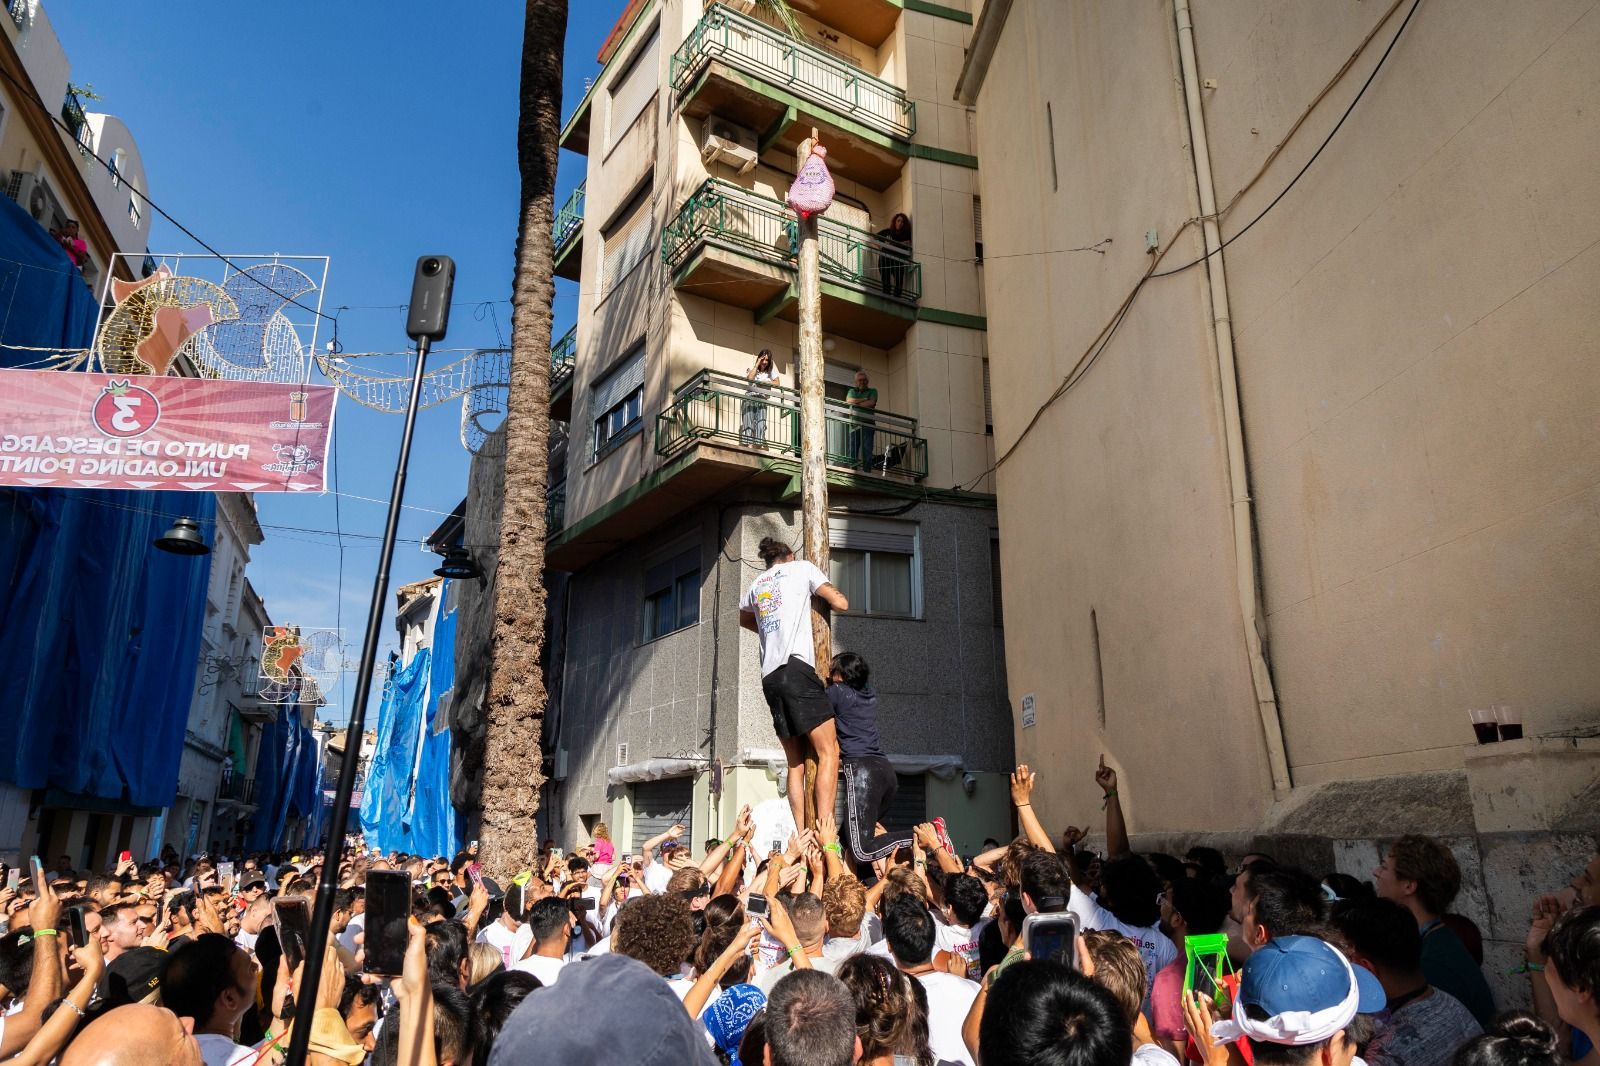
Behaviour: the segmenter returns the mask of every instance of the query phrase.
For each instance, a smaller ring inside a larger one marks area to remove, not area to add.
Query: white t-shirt
[[[509,928],[502,922],[497,920],[482,930],[477,937],[478,942],[488,943],[500,951],[505,968],[509,970],[521,959],[533,937],[531,929],[526,923],[522,923],[514,930]]]
[[[256,1049],[237,1044],[225,1036],[214,1034],[203,1034],[195,1037],[205,1066],[251,1066],[259,1058]]]
[[[936,1059],[975,1066],[962,1037],[962,1027],[979,990],[978,983],[954,975],[935,971],[916,975],[916,979],[923,985],[928,1001],[929,1045]]]
[[[809,665],[815,667],[810,612],[810,599],[817,590],[829,582],[828,576],[812,563],[799,559],[769,568],[756,578],[741,601],[741,609],[755,612],[761,648],[761,670],[763,677],[768,676],[796,655]]]
[[[644,868],[644,884],[649,893],[655,895],[663,894],[666,890],[673,872],[663,863],[658,858]]]
[[[236,945],[249,952],[254,952],[260,934],[247,932],[241,929],[234,937]]]
[[[1078,920],[1081,929],[1115,931],[1132,940],[1139,950],[1145,966],[1147,979],[1144,1001],[1147,1011],[1155,975],[1178,959],[1177,949],[1170,938],[1160,931],[1159,926],[1135,927],[1124,924],[1074,883],[1071,887],[1068,909]]]
[[[566,959],[534,955],[515,963],[512,969],[530,973],[537,977],[544,987],[551,987],[556,983],[561,972],[568,963]]]
[[[353,915],[346,927],[337,937],[339,945],[353,956],[360,950],[362,945],[355,942],[356,935],[364,931],[365,919],[365,912]]]
[[[981,977],[978,945],[980,936],[991,919],[981,918],[969,928],[951,924],[939,924],[936,930],[935,952],[946,951],[967,961],[967,977],[976,981]]]
[[[1132,1066],[1179,1066],[1179,1060],[1164,1049],[1154,1044],[1147,1043],[1139,1046],[1132,1052]]]

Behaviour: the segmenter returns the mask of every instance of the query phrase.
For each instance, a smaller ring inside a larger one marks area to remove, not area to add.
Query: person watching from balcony
[[[60,244],[75,266],[81,269],[87,259],[87,244],[79,235],[79,223],[75,220],[67,220],[57,237]]]
[[[878,391],[870,385],[870,378],[864,370],[859,370],[855,376],[855,385],[848,390],[844,402],[853,409],[854,418],[848,432],[849,453],[852,467],[865,471],[872,469],[875,432],[872,412],[878,405]]]
[[[903,295],[907,266],[911,262],[912,242],[912,224],[907,214],[897,212],[892,218],[888,227],[874,234],[883,243],[879,251],[879,263],[880,281],[884,294],[900,299]]]
[[[769,386],[776,385],[779,380],[775,367],[771,350],[763,348],[758,354],[754,364],[747,372],[747,380],[751,383],[747,390],[747,398],[741,403],[741,418],[740,443],[765,446],[767,439],[767,413],[770,393]]]
[[[840,761],[833,709],[817,671],[809,606],[814,596],[838,612],[848,610],[848,600],[813,562],[797,560],[788,545],[766,536],[757,549],[767,569],[752,582],[740,605],[740,626],[759,634],[763,689],[787,763],[787,793],[796,826],[804,826],[805,759],[808,745],[817,752],[816,811],[833,811]]]

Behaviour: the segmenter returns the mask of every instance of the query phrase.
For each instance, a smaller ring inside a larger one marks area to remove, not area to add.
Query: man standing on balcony
[[[787,763],[787,793],[796,828],[804,828],[805,761],[808,743],[817,755],[816,811],[833,812],[840,765],[840,751],[835,730],[835,713],[816,669],[810,608],[813,595],[838,611],[848,610],[848,600],[814,563],[797,560],[787,544],[766,536],[757,549],[767,569],[753,581],[741,602],[740,625],[759,635],[763,689]]]
[[[874,418],[872,414],[878,403],[878,391],[870,386],[868,374],[863,369],[855,375],[855,386],[847,391],[845,402],[853,408],[854,421],[849,430],[848,436],[851,466],[868,472],[873,466],[873,450],[875,442]]]

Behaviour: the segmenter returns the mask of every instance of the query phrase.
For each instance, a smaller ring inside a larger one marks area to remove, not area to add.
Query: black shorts
[[[772,714],[775,731],[779,738],[803,738],[820,725],[834,718],[833,707],[814,668],[798,656],[792,656],[787,662],[763,678],[762,689]]]

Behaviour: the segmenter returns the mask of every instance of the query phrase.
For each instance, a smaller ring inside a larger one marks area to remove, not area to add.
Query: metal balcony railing
[[[674,56],[670,67],[673,87],[680,95],[689,89],[708,62],[719,61],[880,132],[906,140],[916,132],[915,105],[900,87],[856,68],[848,62],[810,44],[792,38],[776,28],[716,4],[709,9]]]
[[[798,245],[797,220],[786,205],[720,179],[709,179],[689,197],[663,232],[662,249],[663,259],[675,270],[701,243],[710,242],[790,270],[795,268]],[[822,217],[819,227],[819,247],[823,279],[903,303],[918,303],[921,293],[921,267],[903,246],[879,238],[864,230]]]
[[[564,529],[564,520],[566,500],[566,484],[564,480],[551,486],[547,489],[546,512],[546,537],[552,537]]]
[[[552,344],[551,353],[550,391],[552,395],[569,382],[575,369],[576,349],[576,325]]]
[[[251,804],[254,799],[255,783],[254,779],[235,775],[224,780],[221,784],[218,791],[218,799],[231,801],[242,804]]]
[[[667,458],[703,440],[798,457],[801,444],[798,392],[782,387],[757,384],[732,375],[703,370],[676,391],[668,409],[656,418],[656,452]],[[916,419],[880,410],[864,412],[836,400],[826,401],[827,463],[877,476],[915,480],[928,476],[927,441],[917,436]]]
[[[82,103],[76,94],[69,92],[64,100],[61,112],[62,119],[68,127],[80,153],[86,155],[92,154],[89,142],[90,133]]]
[[[556,215],[553,226],[554,246],[554,253],[557,258],[561,256],[569,244],[581,234],[583,225],[586,182],[579,184]]]

